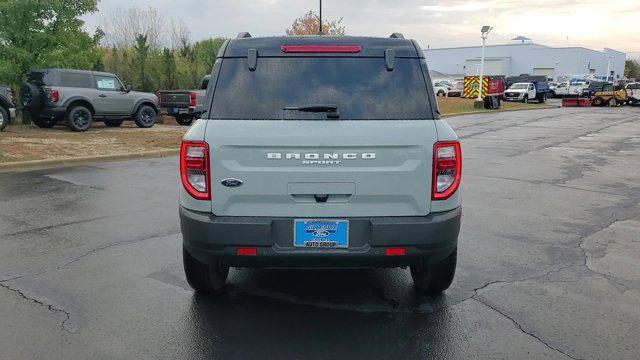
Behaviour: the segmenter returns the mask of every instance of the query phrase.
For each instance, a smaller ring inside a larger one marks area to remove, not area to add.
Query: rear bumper
[[[37,111],[29,110],[24,111],[27,112],[33,117],[37,118],[52,119],[52,118],[59,119],[63,118],[67,111],[67,107],[53,107],[49,108],[44,108]]]
[[[385,217],[349,218],[349,249],[305,249],[293,247],[293,218],[249,217],[218,217],[212,214],[196,212],[180,207],[180,216],[184,247],[194,258],[211,265],[238,267],[307,268],[401,267],[440,261],[456,249],[462,211],[461,207],[448,212],[435,213],[422,217]],[[385,249],[392,247],[405,247],[406,255],[386,256]],[[257,256],[244,256],[236,255],[237,248],[257,248]]]
[[[197,114],[196,107],[192,107],[184,106],[179,106],[173,107],[169,107],[163,106],[160,111],[169,115],[193,114]]]

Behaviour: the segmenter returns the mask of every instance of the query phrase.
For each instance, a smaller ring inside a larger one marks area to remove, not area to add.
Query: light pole
[[[482,46],[481,59],[479,77],[478,90],[478,94],[477,101],[480,102],[482,101],[482,88],[484,71],[485,51],[486,40],[490,31],[492,30],[492,27],[486,25],[481,28]]]
[[[323,35],[323,31],[322,16],[322,0],[319,0],[319,35]]]
[[[606,79],[607,83],[609,81],[610,71],[610,64],[611,60],[613,57],[609,55],[608,57],[607,55],[607,66]]]

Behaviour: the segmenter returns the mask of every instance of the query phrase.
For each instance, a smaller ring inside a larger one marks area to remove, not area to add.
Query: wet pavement
[[[112,163],[0,175],[0,359],[98,359],[405,358],[523,358],[638,359],[640,343],[640,107],[612,109],[554,109],[456,117],[447,119],[462,138],[464,161],[464,214],[458,253],[458,271],[451,289],[436,299],[414,292],[408,269],[330,271],[232,270],[225,293],[212,299],[194,295],[185,281],[181,259],[181,240],[177,212],[177,162],[175,158]]]

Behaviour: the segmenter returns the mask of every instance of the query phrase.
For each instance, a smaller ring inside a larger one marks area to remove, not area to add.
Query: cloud
[[[476,45],[479,41],[479,30],[482,25],[489,24],[495,28],[488,42],[494,44],[504,43],[518,35],[528,36],[538,43],[551,46],[566,46],[568,36],[570,45],[600,49],[607,47],[633,52],[640,52],[640,33],[630,30],[640,16],[640,0],[571,0],[567,1],[549,0],[537,0],[534,6],[514,0],[425,0],[398,0],[394,1],[376,0],[324,0],[324,17],[332,19],[342,18],[349,34],[358,35],[388,36],[392,32],[401,31],[407,36],[418,40],[423,47],[446,47]],[[311,9],[317,10],[318,0],[209,0],[104,0],[99,3],[100,12],[86,17],[88,28],[98,26],[103,16],[117,8],[125,8],[131,6],[154,7],[170,21],[180,21],[187,25],[194,39],[222,36],[231,37],[242,31],[248,31],[255,36],[281,35],[294,19]]]

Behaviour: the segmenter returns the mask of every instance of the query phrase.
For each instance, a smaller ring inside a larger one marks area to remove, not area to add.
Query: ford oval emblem
[[[222,185],[226,186],[227,187],[238,187],[243,185],[243,181],[239,179],[233,178],[226,178],[228,179],[224,179],[221,181]]]

